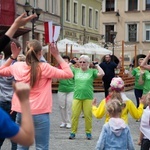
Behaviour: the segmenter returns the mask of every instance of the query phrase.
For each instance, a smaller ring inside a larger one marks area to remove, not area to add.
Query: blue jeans
[[[35,131],[35,144],[36,150],[49,150],[49,146],[50,132],[50,117],[49,113],[47,113],[45,114],[33,115],[33,119]],[[29,147],[25,147],[25,146],[18,145],[17,148],[17,150],[29,150]],[[21,114],[19,113],[17,113],[16,121],[19,125],[21,122]]]

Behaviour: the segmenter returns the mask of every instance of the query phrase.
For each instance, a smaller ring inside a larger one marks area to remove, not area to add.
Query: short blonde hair
[[[107,112],[110,114],[108,115],[115,116],[121,113],[123,108],[125,107],[125,105],[122,101],[121,103],[118,99],[113,99],[109,101],[108,101],[106,105]]]

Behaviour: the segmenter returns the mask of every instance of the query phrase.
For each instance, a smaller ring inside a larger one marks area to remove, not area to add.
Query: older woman
[[[71,120],[72,122],[71,131],[69,139],[74,139],[77,131],[78,126],[78,122],[81,111],[83,111],[85,119],[85,126],[86,136],[88,140],[91,140],[92,136],[91,134],[92,128],[92,108],[93,90],[93,80],[99,76],[103,77],[104,73],[103,71],[98,64],[98,62],[95,62],[94,65],[98,68],[96,69],[90,69],[89,67],[90,63],[90,59],[89,56],[85,55],[81,55],[79,59],[79,62],[80,68],[74,68],[73,70],[75,83],[74,94],[74,98],[72,106],[72,116]]]

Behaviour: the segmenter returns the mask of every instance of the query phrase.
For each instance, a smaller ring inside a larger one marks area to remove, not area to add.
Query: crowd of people
[[[105,117],[105,122],[103,126],[98,140],[96,146],[95,150],[111,150],[109,149],[135,150],[134,145],[128,122],[128,113],[136,120],[140,120],[140,128],[138,145],[141,145],[141,150],[149,150],[150,146],[150,131],[149,127],[150,123],[150,72],[149,73],[150,67],[147,63],[150,57],[150,53],[144,58],[140,58],[138,61],[138,67],[134,68],[130,68],[129,76],[135,76],[135,84],[134,91],[137,104],[135,105],[126,95],[124,90],[125,86],[123,79],[115,76],[115,69],[121,67],[121,57],[118,64],[111,60],[111,55],[104,55],[104,61],[100,63],[98,58],[91,62],[89,55],[81,55],[78,59],[77,57],[71,58],[68,56],[61,56],[55,43],[50,43],[50,49],[51,53],[58,63],[57,67],[52,66],[43,59],[41,43],[37,40],[28,41],[26,46],[25,55],[21,54],[21,46],[18,41],[12,38],[19,27],[24,25],[35,17],[37,16],[33,14],[27,17],[23,14],[17,18],[7,32],[0,39],[1,52],[2,56],[0,62],[0,112],[1,116],[0,123],[0,148],[3,144],[5,138],[10,138],[12,145],[11,150],[28,150],[31,144],[35,143],[36,150],[49,150],[50,146],[49,142],[50,136],[50,115],[52,111],[52,92],[51,85],[54,80],[59,81],[58,94],[58,102],[61,120],[60,127],[70,129],[69,139],[72,140],[76,138],[78,128],[79,120],[81,113],[84,115],[85,123],[85,135],[88,141],[92,139],[92,118],[93,116],[99,119]],[[98,105],[93,92],[93,81],[98,77],[102,78],[105,92],[105,97]]]

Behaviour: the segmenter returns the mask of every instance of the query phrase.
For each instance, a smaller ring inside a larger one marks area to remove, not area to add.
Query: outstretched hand
[[[21,14],[19,17],[18,17],[15,19],[14,24],[15,24],[19,27],[23,26],[28,22],[32,20],[34,18],[38,16],[35,14],[29,15],[31,16],[26,16],[26,13]]]
[[[59,55],[59,52],[56,44],[55,43],[51,43],[50,46],[50,50],[52,55],[55,57]]]
[[[139,98],[140,104],[141,102],[144,106],[146,103],[146,96],[141,96],[143,97]]]
[[[92,106],[97,106],[97,101],[95,97],[92,102]]]
[[[13,58],[17,58],[17,57],[19,54],[21,50],[21,48],[19,47],[17,47],[16,43],[12,42],[11,45],[11,53],[12,51]]]
[[[13,84],[14,90],[20,101],[21,102],[29,100],[30,88],[29,84],[20,82],[15,83]]]

